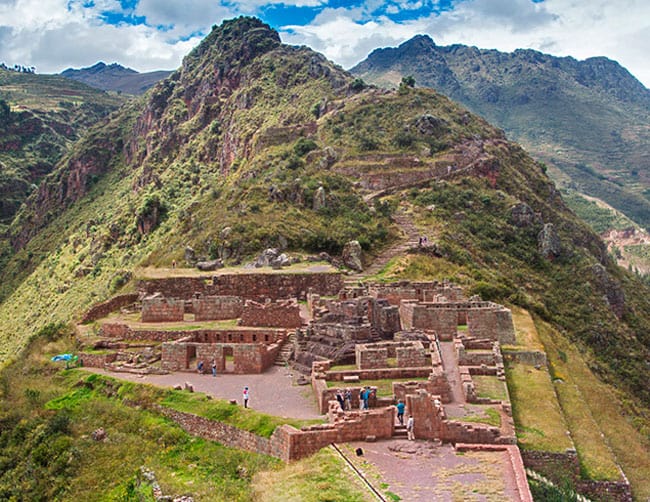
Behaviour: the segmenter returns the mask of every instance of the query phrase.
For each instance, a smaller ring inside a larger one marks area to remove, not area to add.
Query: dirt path
[[[239,375],[200,375],[196,373],[178,372],[165,375],[138,375],[130,373],[112,372],[96,368],[83,368],[86,370],[120,379],[163,387],[172,387],[187,382],[191,384],[197,392],[202,392],[217,398],[229,400],[234,398],[241,406],[243,386],[249,386],[250,396],[249,406],[255,410],[277,416],[290,418],[307,419],[324,418],[319,413],[310,385],[300,386],[295,384],[296,374],[282,367],[273,366],[263,374]]]
[[[409,215],[401,212],[397,212],[392,216],[395,222],[402,232],[402,238],[397,242],[382,251],[362,273],[356,274],[350,277],[351,280],[363,280],[367,276],[371,276],[379,272],[389,261],[397,256],[405,254],[409,249],[417,247],[420,235],[412,220]]]
[[[520,500],[509,456],[506,451],[488,452],[471,452],[457,453],[451,445],[439,445],[426,441],[391,440],[371,443],[355,442],[344,445],[345,453],[373,484],[378,491],[385,494],[389,492],[398,496],[405,501],[491,501]],[[354,452],[358,447],[364,451],[362,456],[356,456]]]

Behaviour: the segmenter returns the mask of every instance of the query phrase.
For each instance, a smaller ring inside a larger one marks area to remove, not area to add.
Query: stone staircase
[[[291,332],[286,339],[283,344],[274,362],[274,365],[283,367],[287,365],[293,354],[295,343],[296,337],[295,332]]]
[[[396,439],[407,439],[408,437],[407,431],[406,429],[406,425],[396,425],[394,431],[394,432],[392,437]]]
[[[403,233],[403,238],[399,241],[386,249],[375,258],[370,266],[361,273],[349,276],[348,281],[358,281],[363,280],[366,276],[370,276],[377,273],[393,258],[404,254],[409,250],[418,246],[420,234],[409,216],[404,213],[397,213],[393,215],[394,221]]]

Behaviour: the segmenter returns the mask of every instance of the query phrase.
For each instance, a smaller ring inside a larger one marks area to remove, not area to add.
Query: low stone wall
[[[282,327],[287,329],[300,327],[303,323],[300,313],[299,304],[294,300],[289,300],[264,303],[255,302],[251,300],[247,300],[241,313],[240,325],[247,326]]]
[[[93,354],[85,352],[78,352],[77,355],[81,366],[85,367],[89,367],[102,368],[107,364],[113,363],[117,358],[117,353],[115,352],[108,353],[102,354]]]
[[[568,450],[564,453],[526,450],[522,450],[521,454],[526,467],[544,476],[556,484],[561,485],[568,481],[572,484],[577,492],[595,501],[610,502],[632,502],[633,498],[630,485],[621,474],[621,481],[601,481],[585,480],[580,478],[580,465],[576,450]]]
[[[164,298],[157,297],[153,298],[144,298],[142,301],[142,322],[175,322],[184,320],[185,306],[185,301],[175,298]]]
[[[242,298],[234,296],[204,296],[206,297],[194,298],[191,300],[193,313],[195,317],[195,321],[220,320],[236,319],[240,317],[242,313],[244,303]]]
[[[503,349],[502,353],[505,360],[533,366],[547,367],[547,357],[545,352],[537,351],[529,351],[509,350]]]
[[[250,327],[246,328],[224,329],[176,330],[159,330],[133,329],[124,323],[104,323],[100,329],[100,334],[105,337],[122,338],[127,338],[131,340],[137,340],[161,342],[168,342],[177,340],[190,336],[192,341],[199,343],[258,343],[269,344],[276,343],[286,337],[286,330],[279,328],[260,328]]]
[[[138,293],[118,295],[104,302],[92,306],[84,315],[81,321],[83,323],[88,323],[103,318],[120,309],[131,305],[138,301],[139,297]]]
[[[203,296],[236,296],[263,302],[267,298],[273,299],[304,298],[309,290],[325,296],[335,296],[343,286],[342,275],[338,273],[243,273],[241,274],[219,274],[200,276],[140,280],[137,284],[137,290],[149,295],[158,292],[167,297],[190,299],[197,293]]]
[[[329,381],[343,381],[345,376],[358,376],[360,380],[392,379],[415,378],[427,378],[431,373],[431,367],[421,367],[417,368],[388,368],[361,370],[355,370],[327,371],[326,378]]]

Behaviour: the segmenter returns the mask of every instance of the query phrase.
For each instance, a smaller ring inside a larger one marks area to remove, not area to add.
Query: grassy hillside
[[[611,261],[601,240],[567,208],[543,169],[518,146],[507,142],[502,132],[434,91],[403,86],[395,92],[369,89],[310,49],[282,46],[276,33],[256,19],[242,18],[218,26],[184,61],[180,69],[145,95],[141,103],[135,100],[80,140],[21,209],[4,244],[3,301],[0,307],[0,359],[6,364],[17,357],[22,347],[50,324],[74,320],[90,305],[132,286],[131,277],[136,267],[169,265],[173,259],[182,262],[185,246],[190,244],[200,256],[224,258],[228,264],[239,264],[272,245],[300,254],[326,251],[337,255],[348,240],[357,238],[368,255],[375,254],[391,242],[398,231],[390,216],[399,210],[436,245],[431,254],[399,257],[380,276],[381,280],[449,278],[482,297],[525,308],[554,329],[559,343],[569,343],[586,356],[588,372],[620,391],[621,413],[643,438],[648,435],[650,299],[648,288]]]
[[[592,58],[585,61],[555,57],[530,50],[517,50],[513,54],[458,45],[439,47],[427,36],[418,36],[396,48],[379,49],[350,71],[366,80],[387,87],[396,87],[404,76],[413,75],[418,85],[431,87],[461,103],[505,130],[509,137],[519,142],[538,159],[559,170],[555,180],[561,187],[572,188],[605,201],[645,228],[650,225],[650,202],[647,196],[650,180],[647,176],[650,158],[647,153],[650,136],[648,105],[650,101],[650,92],[618,64],[605,58]]]
[[[100,120],[119,107],[123,100],[92,88],[60,77],[22,73],[0,69],[0,199],[0,224],[8,223],[28,194],[32,192],[44,176],[51,172],[69,146],[83,135],[88,127]]]

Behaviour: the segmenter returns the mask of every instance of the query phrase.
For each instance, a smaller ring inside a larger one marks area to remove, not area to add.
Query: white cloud
[[[647,56],[650,52],[650,2],[643,0],[548,0],[535,4],[530,0],[457,0],[452,10],[426,16],[408,22],[396,23],[387,18],[376,18],[371,23],[360,15],[359,9],[340,9],[325,11],[306,26],[288,26],[282,29],[282,40],[295,44],[306,44],[320,51],[346,68],[364,59],[371,50],[379,46],[394,46],[420,33],[428,33],[438,45],[463,44],[506,51],[512,51],[518,48],[531,48],[559,56],[571,56],[581,59],[596,56],[606,56],[619,62],[647,86],[650,86],[650,68],[647,64]]]

